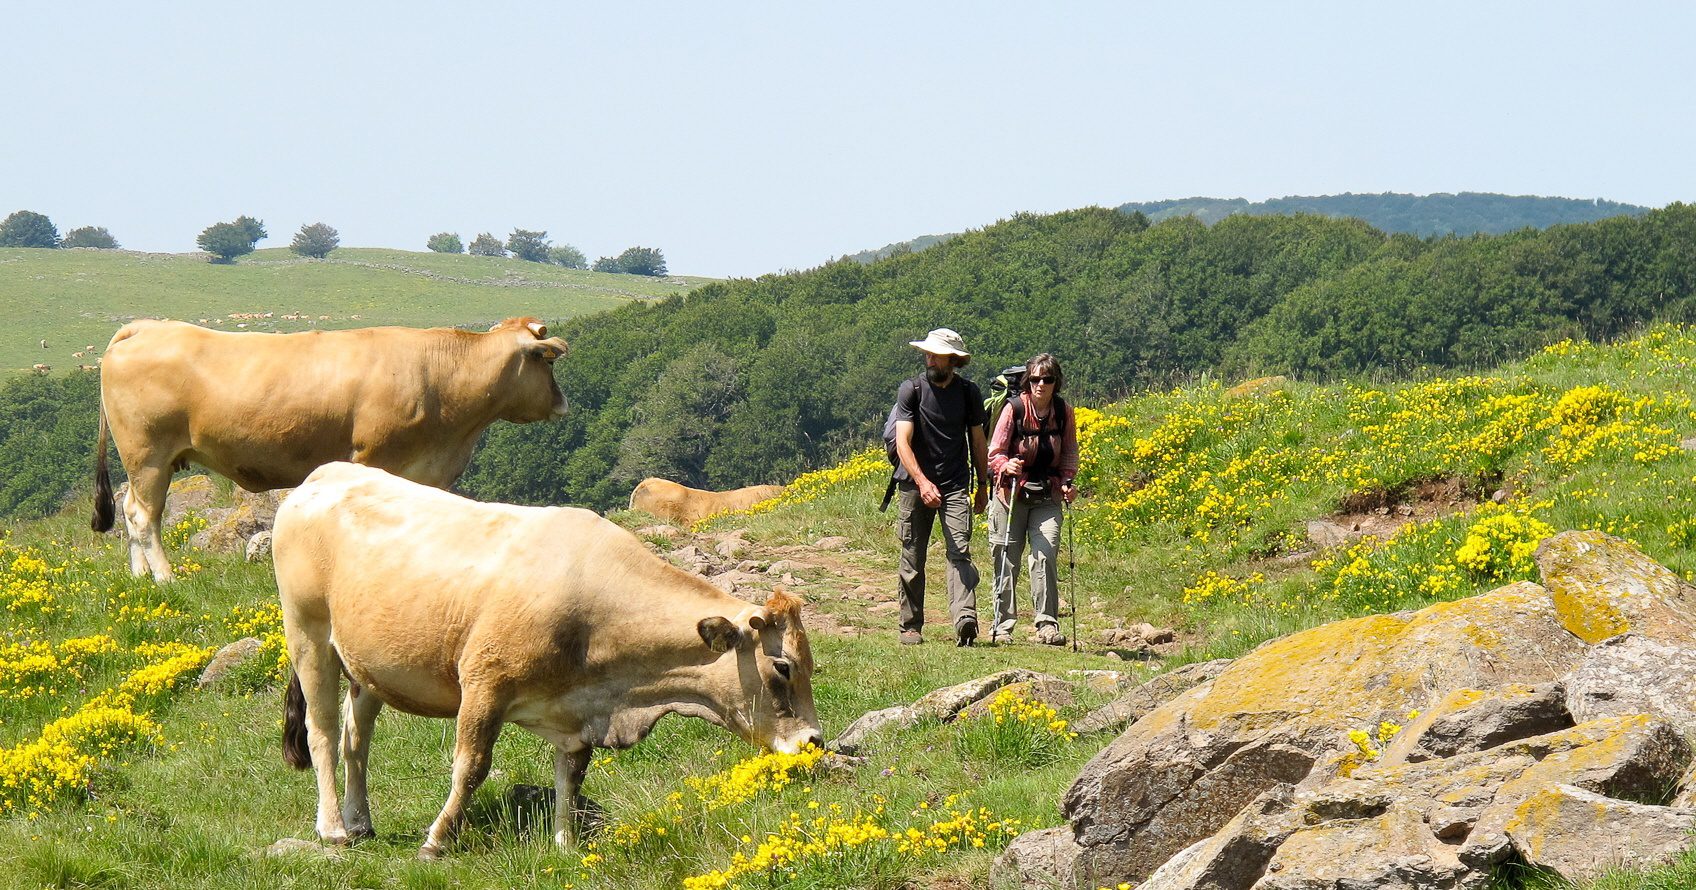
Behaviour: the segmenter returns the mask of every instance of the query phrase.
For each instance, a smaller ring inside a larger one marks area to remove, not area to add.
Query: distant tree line
[[[571,269],[591,269],[585,255],[577,248],[568,244],[555,246],[548,241],[546,231],[514,229],[504,243],[489,232],[480,233],[467,246],[456,232],[440,232],[427,239],[426,245],[430,251],[445,253],[467,252],[474,256],[507,257],[541,263],[551,263]],[[654,248],[631,247],[616,257],[601,257],[592,266],[593,271],[658,276],[668,274],[662,251]]]
[[[683,296],[625,307],[558,326],[573,348],[556,366],[573,409],[560,423],[493,428],[461,485],[477,497],[535,503],[580,503],[603,509],[621,504],[635,481],[652,474],[711,489],[781,480],[874,442],[898,382],[919,372],[918,354],[906,343],[941,325],[960,330],[975,354],[969,375],[980,379],[1043,350],[1061,356],[1074,398],[1097,403],[1208,371],[1230,377],[1286,372],[1312,377],[1491,366],[1563,338],[1612,339],[1654,319],[1696,321],[1696,206],[1677,204],[1639,216],[1492,236],[1422,238],[1382,232],[1360,221],[1313,216],[1233,216],[1211,226],[1186,216],[1152,225],[1142,214],[1090,209],[1043,216],[1023,215],[918,252],[896,255],[867,265],[845,260],[803,272],[710,284]]]
[[[0,248],[77,248],[118,249],[120,245],[105,227],[86,226],[72,229],[61,238],[56,227],[47,215],[27,210],[20,210],[12,213],[0,222]]]
[[[514,229],[504,243],[489,232],[481,233],[471,241],[469,251],[456,232],[443,232],[430,236],[426,245],[432,252],[447,253],[469,253],[476,256],[504,257],[510,255],[518,259],[534,262],[555,264],[566,268],[582,270],[588,268],[586,257],[580,250],[570,244],[554,245],[548,240],[546,231]]]

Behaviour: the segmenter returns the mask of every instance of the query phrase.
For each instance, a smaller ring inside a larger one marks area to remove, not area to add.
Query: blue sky
[[[638,245],[662,248],[674,272],[728,277],[810,267],[835,256],[923,234],[976,228],[1015,213],[1200,195],[1259,199],[1294,194],[1481,191],[1610,199],[1654,206],[1696,199],[1694,5],[1669,3],[1169,4],[1098,3],[602,4],[308,3],[40,4],[0,11],[0,53],[12,78],[0,102],[0,214],[23,208],[48,214],[61,229],[102,224],[129,249],[187,252],[204,226],[245,213],[264,219],[277,247],[302,224],[323,220],[341,231],[343,245],[421,249],[430,233],[540,229],[594,257]]]

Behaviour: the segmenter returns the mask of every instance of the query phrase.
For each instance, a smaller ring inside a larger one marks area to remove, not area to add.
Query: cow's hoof
[[[368,825],[361,826],[350,826],[348,830],[348,836],[351,841],[359,841],[375,839],[376,835],[374,828]]]
[[[428,843],[421,847],[418,853],[417,858],[422,861],[439,861],[445,854],[445,850],[440,846]]]
[[[334,831],[332,832],[320,832],[319,835],[322,843],[326,845],[335,846],[348,846],[351,840],[345,831]]]

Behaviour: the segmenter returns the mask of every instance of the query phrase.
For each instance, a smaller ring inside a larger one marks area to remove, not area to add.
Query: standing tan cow
[[[457,828],[468,800],[487,775],[493,746],[504,723],[516,723],[556,745],[555,841],[572,843],[582,779],[594,747],[623,748],[636,744],[667,712],[696,716],[725,727],[750,742],[789,753],[822,741],[810,685],[813,664],[797,601],[779,591],[762,607],[739,600],[650,553],[631,533],[587,510],[478,503],[355,464],[333,463],[316,470],[282,505],[275,524],[274,558],[290,661],[294,665],[285,717],[285,760],[298,768],[315,765],[318,789],[317,832],[328,843],[373,833],[367,794],[367,760],[373,724],[383,703],[412,714],[457,719],[451,791],[419,854],[439,856]],[[336,806],[338,688],[344,672],[350,680],[340,752],[345,762],[345,804]]]
[[[751,486],[723,492],[716,492],[692,488],[659,477],[650,477],[643,480],[632,492],[629,507],[633,510],[641,510],[662,518],[687,525],[718,513],[745,509],[756,503],[773,498],[782,493],[784,486],[772,485]]]
[[[123,512],[129,535],[131,569],[138,577],[150,569],[157,582],[172,577],[160,529],[171,472],[193,462],[228,477],[253,492],[296,486],[315,468],[330,461],[348,460],[382,468],[424,484],[445,488],[462,474],[482,431],[498,418],[522,424],[564,414],[566,402],[553,376],[552,364],[568,347],[535,318],[512,318],[482,334],[446,328],[424,330],[394,327],[282,334],[218,332],[179,322],[143,320],[126,325],[114,336],[103,359],[93,529],[106,532],[114,525],[114,505],[106,464],[108,429],[131,481]]]

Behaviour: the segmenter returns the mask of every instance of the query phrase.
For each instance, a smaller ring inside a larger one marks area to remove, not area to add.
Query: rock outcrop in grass
[[[1343,620],[1265,643],[1218,674],[1144,715],[1084,768],[1062,801],[1068,826],[1019,839],[997,865],[998,881],[1036,886],[1045,880],[1086,889],[1136,881],[1142,890],[1355,887],[1484,887],[1494,867],[1513,859],[1579,880],[1621,863],[1644,865],[1682,850],[1696,788],[1690,739],[1696,736],[1696,659],[1689,654],[1696,621],[1696,589],[1625,542],[1598,532],[1568,532],[1546,540],[1536,555],[1543,584],[1516,583],[1486,594],[1410,612]]]

